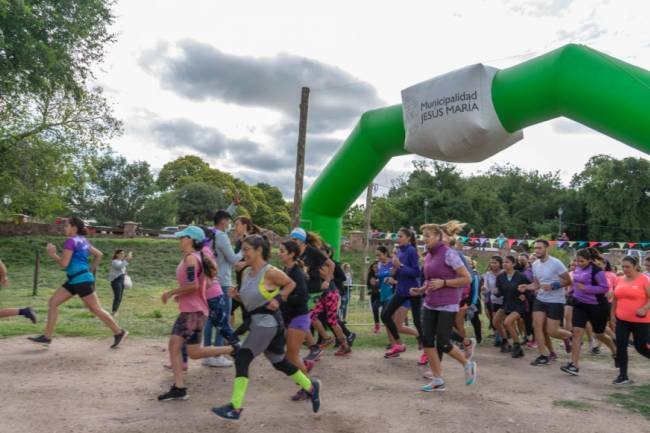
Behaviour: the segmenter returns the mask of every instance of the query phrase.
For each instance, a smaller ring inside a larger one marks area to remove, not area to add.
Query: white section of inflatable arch
[[[475,64],[439,76],[402,90],[403,115],[406,133],[405,148],[408,152],[433,159],[454,162],[479,162],[501,151],[523,138],[523,131],[510,133],[505,130],[497,116],[492,100],[491,90],[493,78],[498,69],[481,64]]]

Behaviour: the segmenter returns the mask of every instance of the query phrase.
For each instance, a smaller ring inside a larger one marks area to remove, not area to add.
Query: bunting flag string
[[[627,248],[632,249],[636,248],[645,249],[650,249],[650,241],[636,242],[604,241],[592,241],[580,240],[576,241],[560,240],[549,240],[549,244],[561,248],[571,247],[572,248],[584,248],[588,246],[601,249],[616,248],[624,249]],[[459,236],[458,240],[464,245],[487,248],[511,248],[517,246],[524,246],[533,247],[535,240],[518,239],[501,237],[497,238],[490,238],[482,236]],[[395,241],[397,238],[397,233],[383,232],[375,232],[371,234],[371,239]],[[418,240],[423,241],[423,236],[419,235]]]

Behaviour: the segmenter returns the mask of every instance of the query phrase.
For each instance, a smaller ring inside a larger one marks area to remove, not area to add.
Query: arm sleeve
[[[235,216],[234,215],[237,209],[237,206],[233,201],[228,207],[226,210],[231,216]]]
[[[75,247],[74,241],[72,238],[68,238],[65,242],[63,246],[63,249],[67,249],[73,251],[74,251],[74,245]]]
[[[235,254],[231,245],[227,237],[224,233],[220,233],[216,236],[215,241],[218,253],[231,265],[233,265],[237,262],[241,260],[243,256],[241,250],[239,253]]]
[[[414,248],[409,248],[406,258],[406,262],[401,264],[403,265],[397,270],[396,275],[410,277],[415,278],[420,275],[419,262],[417,252]]]
[[[600,271],[595,275],[594,279],[597,284],[596,285],[592,285],[590,280],[590,284],[585,284],[585,288],[584,291],[589,294],[600,294],[605,293],[609,291],[609,285],[606,278],[604,271]]]

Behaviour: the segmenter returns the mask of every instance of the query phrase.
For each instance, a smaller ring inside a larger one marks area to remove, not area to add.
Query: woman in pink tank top
[[[171,297],[178,302],[180,313],[173,326],[169,342],[169,355],[174,377],[174,383],[169,392],[158,396],[158,401],[179,400],[184,400],[188,398],[187,390],[184,386],[183,367],[181,348],[185,344],[190,358],[197,359],[231,354],[238,349],[234,346],[221,346],[201,347],[201,334],[208,317],[209,311],[206,296],[206,284],[216,276],[216,263],[201,253],[205,237],[204,231],[200,228],[195,226],[189,226],[182,231],[175,233],[175,237],[180,241],[179,247],[183,253],[183,257],[176,270],[178,288],[166,291],[162,294],[162,300],[165,304]]]

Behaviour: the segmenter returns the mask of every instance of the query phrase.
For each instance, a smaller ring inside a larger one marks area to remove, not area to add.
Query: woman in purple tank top
[[[443,225],[433,224],[422,225],[422,229],[427,249],[423,271],[423,287],[410,289],[413,295],[425,294],[421,319],[423,345],[432,371],[424,376],[431,379],[430,383],[420,389],[425,392],[442,391],[446,389],[442,374],[441,361],[443,353],[447,353],[464,367],[467,386],[473,384],[476,379],[476,363],[466,358],[463,352],[453,345],[450,340],[456,314],[458,312],[461,293],[461,288],[471,283],[471,278],[467,269],[456,251],[449,247],[449,242],[466,225],[456,221],[451,221]]]

